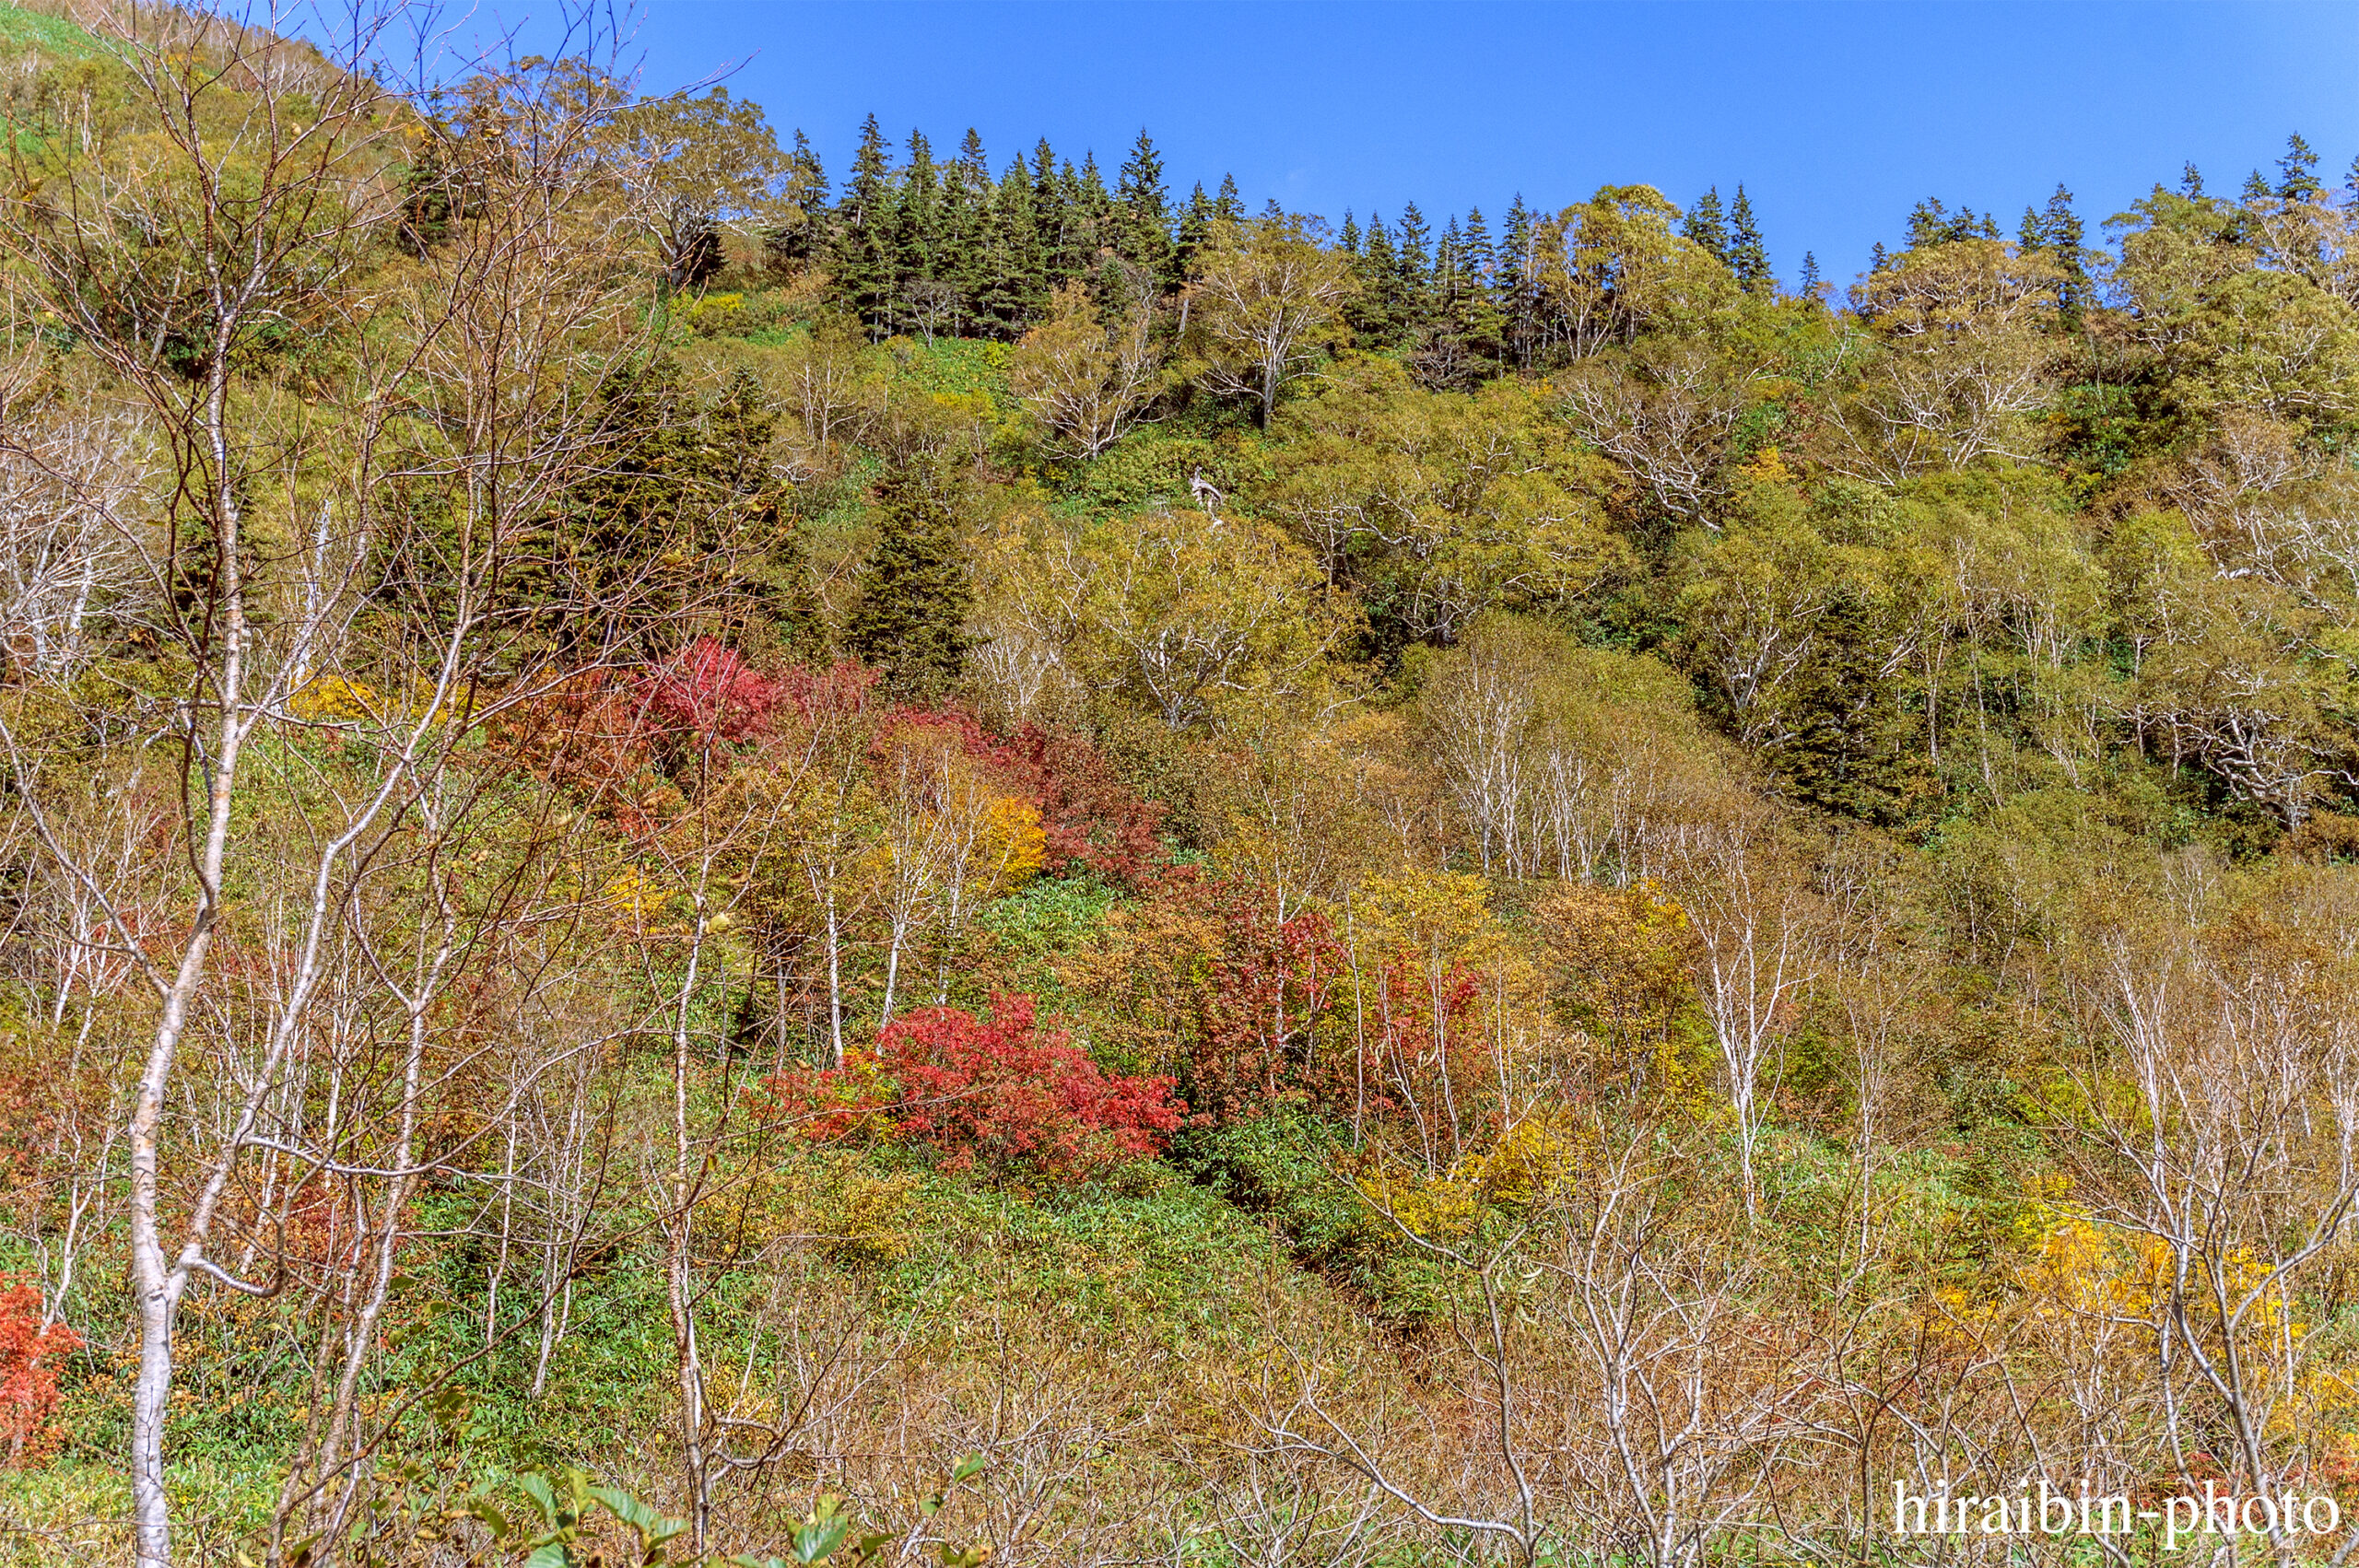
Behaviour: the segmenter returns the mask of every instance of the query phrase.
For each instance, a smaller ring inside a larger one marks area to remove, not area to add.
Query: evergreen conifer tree
[[[1242,221],[1244,210],[1238,190],[1232,175],[1225,174],[1216,193],[1215,205],[1215,216],[1222,220],[1231,222]]]
[[[2067,330],[2076,329],[2090,289],[2083,222],[2072,207],[2073,194],[2060,181],[2037,224],[2040,246],[2063,271],[2066,277],[2057,295],[2060,317]]]
[[[957,332],[970,331],[979,323],[982,299],[994,284],[992,181],[988,170],[987,157],[978,131],[970,126],[962,140],[957,156],[942,170],[941,242],[936,261],[936,277],[953,289],[952,329]]]
[[[926,136],[913,129],[908,143],[908,162],[900,173],[895,201],[890,251],[891,269],[888,306],[897,323],[907,320],[913,286],[928,284],[936,278],[936,260],[943,247],[940,177]]]
[[[1373,215],[1363,232],[1357,260],[1358,288],[1347,310],[1346,319],[1359,342],[1369,347],[1392,346],[1401,320],[1398,294],[1400,284],[1398,259],[1391,234],[1380,215]]]
[[[1045,315],[1050,294],[1048,271],[1048,253],[1034,205],[1034,183],[1022,158],[1012,162],[992,196],[993,243],[991,274],[980,308],[991,331],[1003,337],[1016,338]]]
[[[971,603],[971,587],[953,513],[924,474],[895,468],[881,481],[875,495],[881,532],[862,573],[858,595],[845,621],[844,642],[849,650],[884,674],[895,689],[909,696],[936,696],[959,677],[969,644],[963,626]]]
[[[1501,317],[1505,350],[1520,369],[1531,369],[1533,345],[1530,252],[1532,235],[1532,216],[1519,193],[1514,196],[1505,220],[1493,274],[1493,294]]]
[[[1820,271],[1813,252],[1806,251],[1802,262],[1797,284],[1798,291],[1805,299],[1815,299],[1821,284]]]
[[[2273,193],[2268,182],[2257,168],[2248,172],[2240,193],[2240,201],[2248,204],[2270,200]]]
[[[1448,220],[1441,237],[1436,244],[1433,295],[1437,309],[1446,313],[1453,310],[1464,291],[1466,281],[1462,252],[1463,239],[1457,216],[1453,215]]]
[[[891,241],[893,194],[890,154],[876,116],[872,112],[864,121],[844,195],[837,209],[833,270],[837,290],[873,331],[881,333],[887,325],[893,284]]]
[[[1724,218],[1722,205],[1715,186],[1708,189],[1689,209],[1682,224],[1682,235],[1726,264],[1730,259],[1730,236]]]
[[[1124,259],[1154,275],[1168,288],[1176,287],[1179,280],[1174,266],[1168,197],[1162,176],[1162,158],[1143,127],[1130,156],[1119,172],[1116,198],[1119,214],[1116,250]]]
[[[1074,185],[1077,214],[1086,246],[1079,257],[1076,275],[1094,271],[1097,251],[1115,246],[1114,204],[1094,158],[1094,152],[1086,152]]]
[[[1339,247],[1346,256],[1356,257],[1360,251],[1362,237],[1352,210],[1346,208],[1338,236]]]
[[[1414,201],[1406,204],[1401,216],[1394,250],[1395,285],[1391,313],[1401,333],[1407,334],[1425,325],[1431,314],[1434,278],[1430,249],[1430,230]]]
[[[1195,258],[1210,239],[1215,219],[1214,205],[1199,181],[1193,187],[1188,203],[1180,214],[1173,248],[1173,275],[1182,281],[1191,273]]]
[[[2201,200],[2204,195],[2204,185],[2202,177],[2197,166],[2190,161],[2184,163],[2180,188],[2182,194],[2190,200]]]
[[[1470,207],[1461,231],[1461,247],[1464,269],[1471,286],[1479,287],[1487,284],[1494,263],[1491,238],[1487,224],[1479,207]]]
[[[2279,161],[2280,180],[2275,193],[2281,199],[2292,201],[2313,200],[2322,193],[2323,188],[2314,173],[2319,158],[2300,134],[2296,133],[2288,136],[2286,155]]]
[[[792,209],[783,221],[762,237],[767,258],[773,271],[792,275],[804,271],[818,259],[829,228],[828,183],[821,162],[804,132],[797,129],[788,161],[786,193]]]
[[[1730,247],[1726,261],[1739,283],[1748,290],[1758,288],[1769,279],[1770,272],[1765,247],[1743,184],[1738,184],[1730,213]]]

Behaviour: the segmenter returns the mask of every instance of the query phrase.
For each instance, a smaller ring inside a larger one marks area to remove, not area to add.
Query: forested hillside
[[[0,1561],[284,1565],[774,1562],[1411,1565],[2325,1561],[2359,1539],[2359,200],[2299,137],[2230,195],[2189,168],[2116,216],[2033,191],[2019,225],[1929,198],[1848,282],[1762,234],[1739,173],[1683,208],[1646,183],[1533,194],[1498,217],[1291,214],[1136,143],[1118,167],[865,132],[839,174],[726,88],[663,98],[615,73],[587,23],[550,57],[426,64],[398,2],[299,41],[203,13],[0,8]],[[2037,1490],[2334,1503],[2272,1534],[2046,1539],[2004,1515]],[[2001,1505],[2001,1528],[1896,1538],[1894,1487]]]

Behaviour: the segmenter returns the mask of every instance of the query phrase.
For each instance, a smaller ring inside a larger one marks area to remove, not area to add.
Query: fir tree
[[[952,330],[968,331],[980,310],[980,301],[993,289],[993,183],[988,170],[987,157],[979,133],[970,126],[962,140],[958,155],[943,170],[939,246],[935,265],[936,277],[952,287]]]
[[[1115,202],[1106,186],[1092,152],[1086,152],[1072,185],[1076,247],[1071,258],[1074,278],[1094,277],[1097,270],[1099,252],[1116,248],[1118,218]]]
[[[2323,188],[2314,173],[2319,158],[2297,132],[2288,136],[2286,155],[2279,160],[2280,180],[2274,193],[2281,199],[2290,201],[2308,201],[2322,195]]]
[[[1200,181],[1192,189],[1190,199],[1180,218],[1174,245],[1173,272],[1178,278],[1184,279],[1192,272],[1194,260],[1210,239],[1215,220],[1215,207]]]
[[[1461,243],[1464,269],[1471,286],[1481,287],[1487,284],[1494,263],[1491,239],[1487,224],[1479,207],[1470,207],[1462,230]]]
[[[977,308],[995,334],[1014,339],[1045,315],[1050,293],[1048,272],[1048,252],[1034,204],[1034,183],[1022,158],[1011,163],[992,196],[992,234],[991,275]]]
[[[1215,215],[1221,220],[1230,222],[1242,221],[1244,210],[1238,190],[1232,175],[1225,174],[1216,193],[1215,205]]]
[[[1885,246],[1879,240],[1872,245],[1869,270],[1872,275],[1880,275],[1886,271],[1890,265],[1890,259]]]
[[[2180,188],[2182,194],[2190,200],[2201,200],[2204,195],[2204,186],[2202,177],[2197,166],[2191,160],[2184,163]]]
[[[830,216],[827,206],[828,184],[823,167],[805,133],[798,128],[789,158],[786,193],[792,209],[788,217],[764,236],[766,256],[774,272],[791,275],[802,273],[819,259]]]
[[[1769,279],[1769,266],[1765,247],[1743,184],[1738,184],[1730,214],[1731,234],[1727,263],[1739,283],[1750,291],[1760,287]]]
[[[1534,335],[1532,329],[1530,252],[1534,219],[1518,192],[1507,214],[1493,274],[1493,294],[1500,313],[1506,350],[1520,369],[1531,369]]]
[[[1682,235],[1726,264],[1730,262],[1730,236],[1715,185],[1709,188],[1689,209],[1682,224]]]
[[[1143,127],[1131,155],[1119,173],[1116,198],[1119,214],[1116,249],[1124,259],[1154,275],[1167,288],[1176,287],[1179,280],[1174,265],[1168,198],[1162,177],[1162,158]]]
[[[2090,289],[2083,222],[2072,207],[2073,194],[2060,181],[2037,224],[2040,246],[2063,271],[2066,276],[2057,297],[2061,319],[2068,330],[2076,328]]]
[[[1805,299],[1815,299],[1821,286],[1820,271],[1813,252],[1806,251],[1802,262],[1798,282],[1798,291]]]
[[[879,333],[886,326],[893,287],[891,236],[893,196],[890,154],[875,114],[865,118],[844,197],[837,208],[833,269],[836,287],[859,316]]]
[[[2359,157],[2354,157],[2352,166],[2345,178],[2344,188],[2347,193],[2355,201],[2359,201]]]
[[[1356,257],[1360,252],[1362,237],[1352,210],[1347,207],[1338,237],[1339,248],[1348,256]]]
[[[1380,215],[1373,215],[1363,232],[1357,258],[1358,287],[1345,316],[1356,337],[1367,346],[1390,346],[1395,342],[1401,320],[1399,297],[1400,276],[1397,255],[1391,234]]]
[[[2248,204],[2268,201],[2272,195],[2271,188],[2259,170],[2256,169],[2249,172],[2240,193],[2240,200]]]
[[[1069,159],[1061,162],[1053,184],[1052,205],[1058,216],[1056,243],[1051,261],[1052,282],[1057,287],[1086,277],[1092,270],[1096,251],[1093,214],[1086,197],[1082,179]]]
[[[971,602],[971,587],[960,550],[955,516],[925,477],[903,468],[889,471],[877,488],[880,536],[863,570],[858,595],[844,623],[844,642],[852,653],[878,671],[902,694],[921,697],[937,695],[959,677],[969,644],[963,628]]]
[[[913,129],[908,143],[908,160],[897,182],[889,250],[890,275],[887,309],[895,327],[920,326],[929,334],[948,314],[931,285],[937,279],[936,265],[944,249],[941,179],[927,137]]]
[[[1414,200],[1404,205],[1398,228],[1394,251],[1394,292],[1391,313],[1402,331],[1412,331],[1423,325],[1430,317],[1433,286],[1428,228]]]

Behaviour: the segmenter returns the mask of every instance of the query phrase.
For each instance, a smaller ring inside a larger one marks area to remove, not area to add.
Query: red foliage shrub
[[[1199,1119],[1222,1122],[1259,1114],[1287,1094],[1331,1106],[1351,1105],[1356,1082],[1350,1061],[1339,1051],[1320,1055],[1317,1028],[1333,1000],[1336,982],[1347,974],[1347,958],[1324,913],[1304,909],[1283,919],[1271,889],[1239,877],[1198,883],[1195,893],[1217,921],[1222,945],[1206,958],[1204,979],[1197,994],[1197,1021],[1184,1078],[1188,1100]]]
[[[9,1467],[37,1463],[46,1452],[44,1426],[59,1398],[53,1359],[81,1347],[81,1336],[61,1324],[41,1328],[41,1293],[29,1284],[19,1282],[0,1288],[0,1448]]]
[[[1153,1156],[1180,1120],[1183,1107],[1169,1098],[1170,1079],[1109,1075],[1061,1033],[1037,1031],[1034,998],[1000,994],[987,1021],[957,1008],[935,1007],[903,1014],[881,1031],[874,1049],[839,1071],[801,1075],[772,1082],[773,1113],[804,1116],[811,1137],[836,1138],[865,1127],[943,1151],[949,1169],[1028,1170],[1064,1180],[1083,1177],[1126,1159]]]
[[[503,760],[568,787],[594,813],[633,835],[651,830],[661,820],[666,797],[675,808],[683,791],[694,790],[698,754],[710,741],[735,746],[771,739],[798,727],[807,732],[871,718],[875,674],[849,661],[820,671],[795,666],[769,675],[756,671],[738,653],[709,638],[698,638],[666,667],[634,679],[584,672],[508,710],[495,726]]]
[[[911,710],[894,715],[893,727],[927,726],[955,733],[965,755],[984,766],[1010,793],[1027,799],[1039,812],[1045,841],[1045,867],[1052,874],[1062,874],[1080,865],[1114,883],[1135,886],[1152,878],[1159,852],[1163,806],[1141,798],[1119,778],[1104,756],[1086,738],[1034,724],[1024,725],[1012,736],[995,736],[970,715],[959,709]]]
[[[770,713],[787,695],[782,681],[755,673],[740,654],[708,638],[697,638],[668,667],[640,684],[640,696],[657,731],[735,743],[766,732]]]

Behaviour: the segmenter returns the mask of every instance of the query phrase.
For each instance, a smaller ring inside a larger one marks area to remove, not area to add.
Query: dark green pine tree
[[[1802,262],[1798,280],[1798,291],[1804,299],[1815,300],[1821,286],[1821,277],[1814,252],[1807,251]]]
[[[1361,347],[1389,347],[1396,344],[1402,321],[1399,295],[1400,277],[1397,255],[1391,234],[1380,215],[1373,215],[1362,233],[1356,263],[1357,287],[1346,310],[1346,321]]]
[[[969,644],[963,626],[971,604],[971,587],[953,512],[925,475],[898,467],[888,472],[875,492],[880,536],[863,570],[857,597],[845,621],[843,639],[848,650],[883,673],[898,694],[921,699],[936,696],[958,679]]]
[[[2247,204],[2267,201],[2273,195],[2271,187],[2259,170],[2255,169],[2249,172],[2240,193],[2240,200]]]
[[[2037,224],[2040,248],[2066,275],[2057,295],[2060,322],[2067,331],[2076,330],[2091,290],[2083,223],[2072,207],[2073,194],[2060,181]]]
[[[1118,233],[1114,236],[1118,253],[1126,261],[1149,272],[1167,290],[1176,290],[1180,279],[1175,263],[1168,194],[1163,181],[1161,157],[1143,127],[1129,158],[1119,172],[1116,197]]]
[[[1442,235],[1436,244],[1433,277],[1433,295],[1436,310],[1444,316],[1454,314],[1468,284],[1462,251],[1463,240],[1458,218],[1453,214],[1447,221]]]
[[[1473,359],[1478,374],[1496,365],[1502,352],[1502,320],[1491,286],[1495,260],[1488,227],[1479,208],[1470,208],[1455,244],[1458,291],[1447,325]]]
[[[1070,199],[1070,165],[1061,168],[1047,139],[1038,141],[1032,154],[1032,205],[1039,235],[1048,285],[1051,290],[1070,278],[1065,264],[1074,216]]]
[[[1869,270],[1872,275],[1880,275],[1887,271],[1891,264],[1891,259],[1884,245],[1879,240],[1872,245]]]
[[[1228,222],[1240,222],[1245,215],[1243,205],[1233,175],[1225,174],[1216,193],[1215,203],[1215,214],[1217,218]]]
[[[1532,268],[1531,252],[1533,237],[1533,218],[1518,192],[1506,216],[1493,272],[1493,296],[1500,315],[1506,353],[1520,369],[1531,369],[1536,337],[1532,294]]]
[[[913,130],[908,144],[908,161],[898,182],[890,252],[893,272],[891,303],[895,323],[931,331],[946,319],[946,310],[933,287],[944,242],[941,181],[926,136]]]
[[[1338,247],[1346,256],[1356,257],[1360,250],[1362,236],[1352,210],[1347,207],[1338,237]]]
[[[1487,285],[1494,263],[1491,238],[1487,223],[1479,207],[1470,207],[1461,231],[1461,247],[1463,266],[1471,286],[1479,288]]]
[[[2028,253],[2041,250],[2044,245],[2040,216],[2036,208],[2026,205],[2019,222],[2016,244],[2019,252]]]
[[[463,181],[451,170],[444,150],[451,129],[438,119],[428,123],[424,147],[405,176],[404,193],[395,231],[395,243],[407,253],[420,257],[449,240],[466,204]]]
[[[2200,170],[2191,161],[2184,162],[2180,190],[2183,195],[2190,200],[2201,200],[2204,196],[2204,183]]]
[[[1395,274],[1397,281],[1393,313],[1402,338],[1411,338],[1428,324],[1433,314],[1434,280],[1429,228],[1414,200],[1403,206],[1395,241]]]
[[[822,163],[803,130],[797,129],[789,158],[786,196],[792,208],[779,225],[763,235],[766,260],[774,273],[790,276],[803,273],[820,260],[829,228],[828,184]]]
[[[980,309],[987,332],[1003,338],[1015,339],[1045,316],[1050,296],[1048,250],[1034,205],[1035,182],[1022,158],[1013,161],[992,195],[992,271]]]
[[[878,334],[888,329],[893,288],[891,235],[894,202],[890,154],[876,117],[873,112],[865,120],[844,194],[837,208],[833,252],[834,286],[839,297]]]
[[[2355,201],[2359,201],[2359,157],[2354,157],[2351,169],[2346,174],[2344,188],[2347,193]]]
[[[2279,160],[2280,181],[2275,193],[2280,199],[2291,201],[2310,201],[2322,195],[2323,188],[2315,172],[2318,158],[2302,135],[2297,133],[2288,136],[2286,155]]]
[[[730,546],[699,553],[732,564],[735,571],[734,592],[768,624],[749,629],[757,638],[807,661],[824,656],[826,621],[788,486],[781,485],[768,461],[777,420],[757,377],[740,367],[705,415],[710,476],[721,509],[719,528],[734,535]]]
[[[1730,260],[1730,236],[1724,217],[1722,205],[1715,185],[1698,198],[1685,215],[1682,226],[1683,236],[1728,265]]]
[[[936,278],[949,288],[950,330],[962,333],[972,330],[980,323],[982,298],[992,287],[992,181],[988,170],[987,156],[978,132],[970,126],[962,140],[958,155],[942,170],[941,238],[936,262]]]
[[[1077,260],[1076,277],[1096,274],[1099,252],[1116,248],[1118,223],[1115,203],[1106,186],[1092,152],[1086,152],[1075,181],[1075,200],[1086,247]]]
[[[1188,203],[1180,214],[1175,237],[1173,266],[1175,274],[1183,280],[1192,272],[1195,259],[1210,240],[1215,220],[1214,204],[1200,181],[1194,185]]]
[[[1741,286],[1749,291],[1762,288],[1770,280],[1770,269],[1764,243],[1744,186],[1739,182],[1730,211],[1730,246],[1727,263]]]

